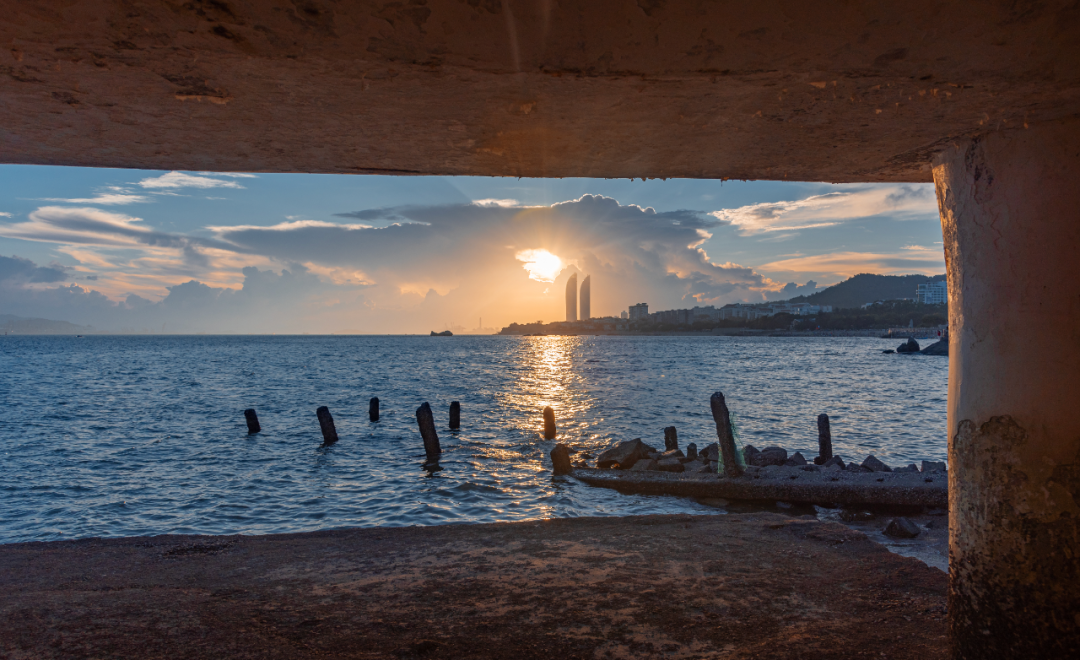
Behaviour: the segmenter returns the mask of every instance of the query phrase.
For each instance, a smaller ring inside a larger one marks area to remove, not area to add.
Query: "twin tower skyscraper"
[[[566,290],[566,321],[570,322],[579,320],[578,309],[578,300],[577,273],[571,275],[567,283]],[[590,276],[586,276],[581,284],[580,293],[580,320],[589,320],[591,317],[591,285]]]

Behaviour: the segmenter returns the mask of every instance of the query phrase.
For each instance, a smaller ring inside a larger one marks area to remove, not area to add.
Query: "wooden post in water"
[[[453,430],[459,429],[460,425],[460,404],[457,400],[450,403],[449,414],[449,428]]]
[[[371,422],[375,422],[379,421],[380,415],[380,401],[378,397],[373,397],[369,403],[369,418]]]
[[[669,451],[674,449],[678,449],[678,444],[677,431],[675,426],[669,426],[664,429],[665,443],[665,451]]]
[[[711,409],[717,431],[719,448],[725,476],[730,477],[737,477],[743,475],[743,470],[737,462],[737,452],[730,420],[730,414],[725,401],[724,395],[720,392],[715,392],[711,397],[710,401]]]
[[[420,432],[423,439],[426,454],[428,462],[437,462],[438,458],[441,453],[441,449],[435,426],[432,412],[429,404],[425,401],[416,411],[416,416]]]
[[[833,457],[831,438],[830,420],[827,414],[823,413],[818,416],[817,421],[819,436],[819,456],[815,463],[820,460],[822,465]]]
[[[251,408],[245,410],[244,413],[249,434],[259,433],[261,431],[261,427],[255,409]]]
[[[338,442],[338,437],[333,419],[327,407],[322,405],[316,411],[324,441],[324,447]]]
[[[557,434],[554,412],[552,408],[549,406],[544,408],[543,412],[544,424],[544,439],[554,439]]]

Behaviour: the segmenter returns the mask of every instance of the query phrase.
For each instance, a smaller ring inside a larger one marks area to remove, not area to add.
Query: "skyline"
[[[629,305],[647,299],[658,308],[775,300],[816,291],[859,272],[936,274],[944,271],[939,220],[931,184],[827,184],[693,180],[566,180],[178,172],[3,165],[0,194],[0,308],[4,313],[68,321],[105,330],[138,329],[171,332],[424,332],[446,328],[468,330],[479,316],[487,320],[489,333],[513,321],[564,319],[561,293],[572,276],[597,273],[599,288],[590,294],[590,316],[615,316]]]

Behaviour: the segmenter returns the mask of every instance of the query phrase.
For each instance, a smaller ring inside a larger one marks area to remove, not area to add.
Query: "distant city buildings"
[[[585,321],[591,319],[591,275],[587,275],[582,282],[580,289],[580,320]]]
[[[574,322],[578,320],[577,297],[577,276],[575,272],[568,280],[566,287],[566,299],[565,303],[566,309],[566,322]]]
[[[628,312],[628,319],[631,321],[645,320],[649,317],[648,304],[646,303],[640,303],[635,305],[630,306]]]
[[[628,312],[624,310],[624,311],[621,312],[621,319],[625,320],[628,319]]]
[[[925,304],[948,304],[947,282],[943,280],[936,280],[923,284],[917,285],[916,301]]]

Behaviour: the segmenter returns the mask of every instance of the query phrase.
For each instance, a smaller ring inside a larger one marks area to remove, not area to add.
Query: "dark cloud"
[[[7,284],[32,283],[52,283],[65,281],[68,277],[62,266],[56,266],[42,267],[27,259],[14,256],[6,257],[0,256],[0,282]]]

